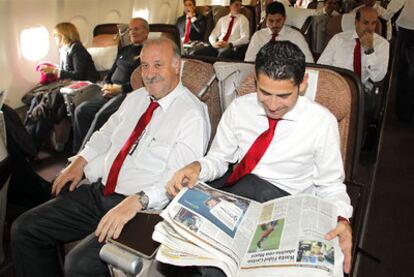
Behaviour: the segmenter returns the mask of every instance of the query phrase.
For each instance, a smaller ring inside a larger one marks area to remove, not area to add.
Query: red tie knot
[[[271,40],[274,41],[275,41],[275,40],[278,35],[277,33],[272,33],[272,35]]]

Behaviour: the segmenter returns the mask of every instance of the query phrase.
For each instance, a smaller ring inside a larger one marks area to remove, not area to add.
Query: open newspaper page
[[[161,215],[165,220],[156,226],[153,236],[154,240],[158,241],[162,244],[157,254],[157,259],[163,262],[182,266],[189,265],[218,266],[228,276],[274,276],[275,272],[279,276],[342,276],[342,265],[343,257],[337,241],[324,241],[324,235],[336,225],[336,208],[331,204],[312,196],[305,195],[291,196],[273,200],[262,204],[214,189],[200,182],[192,189],[183,189]]]

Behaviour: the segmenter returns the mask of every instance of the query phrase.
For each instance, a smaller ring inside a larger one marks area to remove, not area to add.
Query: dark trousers
[[[74,153],[76,153],[83,148],[85,144],[90,138],[95,131],[99,130],[112,114],[117,111],[127,95],[122,93],[112,98],[106,98],[101,95],[99,95],[89,100],[82,103],[76,108],[74,112],[73,131],[73,149]]]
[[[210,184],[211,186],[222,190],[228,192],[254,200],[261,203],[270,200],[290,195],[289,193],[260,178],[256,175],[250,174],[242,178],[235,184],[233,186],[225,187],[224,183],[230,173],[229,172],[221,178],[215,181]],[[194,277],[218,277],[225,276],[224,272],[219,269],[215,267],[182,267],[179,272],[177,276]]]
[[[401,121],[409,121],[412,119],[414,112],[414,30],[399,28],[397,42],[398,40],[398,48],[399,62],[397,66],[397,72],[394,73],[397,78],[397,91],[396,95],[397,115]]]
[[[71,192],[67,192],[21,215],[12,225],[11,243],[12,255],[16,271],[16,276],[77,276],[109,276],[109,272],[105,263],[100,260],[99,252],[103,244],[98,242],[94,232],[101,218],[112,208],[122,201],[126,197],[115,193],[107,197],[103,196],[103,187],[99,182],[88,185],[84,185]],[[65,258],[63,271],[61,259],[61,245],[68,242],[74,241],[83,239]]]
[[[244,56],[248,45],[246,44],[247,45],[243,45],[233,48],[215,48],[211,46],[206,47],[196,50],[192,53],[192,55],[205,56],[222,58],[227,59],[231,59],[244,60]]]

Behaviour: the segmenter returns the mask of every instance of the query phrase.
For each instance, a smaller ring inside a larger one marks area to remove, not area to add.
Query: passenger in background
[[[318,61],[319,64],[330,65],[347,69],[355,72],[365,86],[368,86],[369,79],[373,82],[381,81],[385,76],[387,72],[389,56],[389,44],[387,40],[374,32],[378,21],[378,13],[374,8],[368,7],[363,7],[357,11],[355,19],[355,30],[342,32],[337,34],[329,41],[327,46],[322,53]]]
[[[391,0],[387,7],[387,10],[381,15],[385,20],[389,20],[397,11],[402,10],[396,21],[398,27],[397,40],[397,45],[398,49],[396,52],[398,57],[397,58],[398,63],[396,67],[396,72],[392,72],[393,76],[397,76],[397,95],[396,99],[397,105],[397,115],[401,121],[408,122],[412,120],[414,113],[414,16],[414,1],[410,0]]]
[[[49,65],[45,65],[40,66],[40,70],[46,74],[57,74],[60,79],[83,80],[88,80],[95,83],[100,76],[96,70],[91,56],[80,41],[79,32],[73,24],[68,22],[64,22],[56,25],[54,29],[54,38],[60,53],[60,64],[58,68]],[[63,97],[58,91],[48,94],[48,99],[35,97],[31,99],[31,105],[26,117],[25,124],[26,129],[32,138],[38,150],[49,136],[55,124],[60,123],[66,116],[66,107],[64,103]]]
[[[336,11],[337,5],[337,1],[335,0],[325,0],[323,6],[317,9],[315,15],[326,15],[330,17],[335,16],[340,14],[338,13],[340,12]]]
[[[52,188],[55,198],[21,215],[12,225],[11,246],[17,276],[109,276],[108,266],[99,259],[99,251],[107,239],[118,237],[124,226],[139,211],[149,209],[161,209],[169,202],[164,186],[174,172],[186,164],[202,157],[205,152],[209,141],[210,131],[209,119],[206,105],[183,86],[180,80],[180,69],[181,65],[180,50],[171,40],[164,38],[146,41],[141,52],[142,76],[145,86],[134,93],[129,94],[119,109],[91,139],[80,153],[71,159],[71,163],[57,177]],[[65,257],[63,271],[60,246],[64,243],[84,239]],[[78,186],[83,174],[90,180],[93,184]],[[70,191],[63,191],[66,185]]]
[[[370,7],[374,8],[377,12],[379,17],[380,17],[385,13],[386,9],[376,2],[376,0],[362,0],[363,4],[358,6],[351,11],[351,13],[356,13],[357,11],[358,10],[363,7]],[[391,40],[392,38],[392,27],[391,20],[387,20],[386,23],[386,28],[387,32],[386,36],[387,40]]]
[[[314,0],[296,0],[295,4],[294,5],[295,8],[304,8],[306,9],[310,3],[316,1]]]
[[[177,20],[176,25],[180,33],[181,40],[185,46],[191,44],[198,42],[202,42],[204,39],[206,28],[207,22],[205,16],[196,12],[196,0],[183,0],[184,8],[184,15],[180,16]],[[191,54],[192,51],[191,48],[188,54]]]
[[[244,15],[240,13],[242,2],[241,0],[230,0],[230,12],[228,15],[224,16],[219,19],[209,37],[210,46],[195,51],[193,55],[207,56],[211,56],[223,58],[230,58],[243,59],[244,51],[242,46],[248,44],[250,35],[249,28],[249,21]]]
[[[140,64],[140,54],[142,47],[142,43],[147,39],[149,31],[149,24],[145,19],[139,18],[132,18],[129,24],[129,35],[131,44],[120,49],[116,59],[112,67],[104,79],[105,84],[102,88],[102,94],[80,104],[74,111],[73,130],[73,150],[76,154],[89,139],[93,133],[101,127],[115,111],[117,111],[127,94],[131,92],[132,88],[130,82],[130,77],[132,73]]]
[[[268,4],[266,10],[266,22],[267,28],[256,31],[252,37],[247,50],[245,57],[245,61],[255,61],[256,55],[261,48],[268,42],[272,40],[273,41],[285,40],[290,41],[298,46],[302,51],[305,54],[306,62],[312,63],[314,62],[312,54],[307,43],[305,39],[301,33],[288,26],[284,25],[286,18],[286,13],[285,8],[283,4],[279,2],[273,2]]]
[[[46,74],[50,73],[54,73],[58,75],[59,79],[88,80],[92,82],[97,82],[99,75],[95,68],[92,58],[86,49],[81,43],[79,33],[75,26],[69,22],[64,22],[56,25],[53,34],[55,41],[60,53],[60,60],[59,69],[48,65],[41,65],[40,70]]]

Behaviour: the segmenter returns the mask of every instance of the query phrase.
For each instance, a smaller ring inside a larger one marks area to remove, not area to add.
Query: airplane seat
[[[285,24],[300,30],[301,33],[306,37],[307,33],[308,34],[311,23],[311,16],[315,15],[315,10],[313,9],[305,9],[301,8],[287,7],[286,10],[286,20]]]
[[[317,9],[318,7],[319,1],[315,0],[313,1],[308,4],[307,9]]]
[[[3,112],[0,111],[0,264],[4,263],[5,255],[3,245],[3,241],[4,225],[6,216],[7,198],[7,193],[11,175],[10,168],[10,163],[8,154],[6,146],[7,145],[6,128],[5,124],[6,124],[4,119]]]

